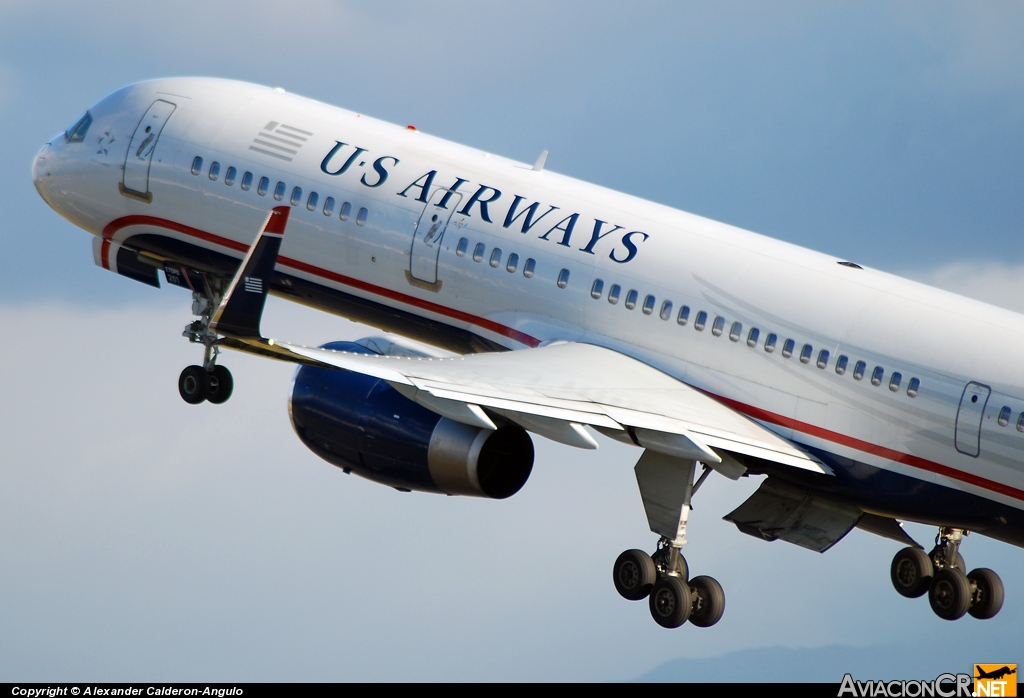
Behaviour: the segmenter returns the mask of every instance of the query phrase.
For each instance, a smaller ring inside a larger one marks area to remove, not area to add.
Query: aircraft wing
[[[223,345],[305,364],[353,371],[383,379],[407,397],[437,413],[466,424],[495,430],[493,413],[556,441],[583,448],[597,448],[597,443],[582,425],[589,425],[664,455],[704,462],[730,478],[739,478],[746,469],[735,455],[759,458],[831,475],[829,468],[793,443],[690,386],[642,362],[607,348],[579,343],[557,343],[537,348],[445,358],[373,355],[293,345],[263,338],[259,326],[270,277],[288,216],[288,207],[277,207],[269,217],[263,233],[257,237],[214,316],[211,329],[229,338]]]

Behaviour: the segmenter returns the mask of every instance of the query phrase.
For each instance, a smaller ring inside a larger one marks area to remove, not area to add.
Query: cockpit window
[[[65,132],[65,139],[67,143],[79,142],[83,141],[90,126],[93,120],[90,113],[86,112],[78,121]]]

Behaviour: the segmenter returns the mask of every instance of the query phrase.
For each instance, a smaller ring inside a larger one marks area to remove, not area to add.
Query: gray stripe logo
[[[291,162],[302,146],[314,134],[310,132],[271,120],[257,135],[249,149],[287,162]]]

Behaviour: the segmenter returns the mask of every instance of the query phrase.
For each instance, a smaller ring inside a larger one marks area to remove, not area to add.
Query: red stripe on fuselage
[[[278,264],[402,303],[473,325],[532,347],[539,345],[540,340],[513,328],[451,308],[336,273],[329,270],[279,255]],[[249,248],[245,244],[169,220],[145,215],[130,215],[112,221],[103,229],[102,236],[106,244],[120,230],[129,226],[142,225],[165,228],[221,246],[245,253]]]

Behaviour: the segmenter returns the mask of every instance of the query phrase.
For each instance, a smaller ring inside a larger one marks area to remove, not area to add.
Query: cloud
[[[948,263],[931,269],[910,270],[903,273],[907,277],[933,286],[1018,312],[1024,312],[1024,265],[988,260],[977,260]]]

